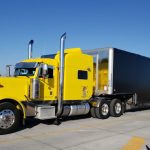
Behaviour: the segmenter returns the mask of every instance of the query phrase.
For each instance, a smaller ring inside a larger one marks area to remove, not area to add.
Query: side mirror
[[[47,64],[43,64],[42,67],[43,71],[42,74],[43,78],[46,78],[48,75],[48,65]]]

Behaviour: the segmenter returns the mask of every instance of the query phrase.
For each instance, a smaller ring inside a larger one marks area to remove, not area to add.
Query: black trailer
[[[98,96],[105,97],[112,99],[120,97],[121,100],[132,100],[132,104],[139,104],[146,103],[150,102],[150,58],[139,55],[115,48],[102,48],[98,49],[90,50],[85,50],[84,52],[94,57],[94,77],[95,83],[94,90],[95,88],[94,95],[94,96]]]

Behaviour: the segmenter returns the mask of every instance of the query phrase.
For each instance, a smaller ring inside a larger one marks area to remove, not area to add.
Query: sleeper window
[[[78,71],[78,79],[87,80],[88,78],[88,72],[87,71],[79,70]]]

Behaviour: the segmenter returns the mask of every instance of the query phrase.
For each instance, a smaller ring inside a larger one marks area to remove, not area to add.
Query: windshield
[[[33,63],[23,62],[19,62],[21,63],[17,63],[15,67],[14,77],[15,76],[34,76],[37,65],[37,63]]]
[[[14,75],[17,76],[34,76],[35,72],[35,69],[37,68],[16,68],[15,71]]]

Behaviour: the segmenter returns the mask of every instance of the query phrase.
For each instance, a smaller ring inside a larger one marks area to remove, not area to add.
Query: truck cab
[[[93,57],[89,55],[82,53],[81,48],[72,48],[63,50],[63,67],[61,67],[62,52],[57,52],[52,59],[49,55],[42,56],[41,58],[30,58],[22,61],[16,64],[15,67],[14,77],[4,77],[0,78],[0,134],[3,134],[12,132],[19,128],[20,124],[28,117],[31,116],[38,119],[50,119],[57,118],[61,116],[70,116],[83,114],[87,114],[90,110],[90,106],[88,102],[92,96],[93,92]]]
[[[23,61],[16,64],[14,76],[18,78],[22,78],[26,77],[30,79],[31,81],[31,87],[30,92],[27,97],[32,100],[46,101],[50,101],[50,103],[56,103],[59,93],[59,84],[58,86],[59,80],[59,51],[52,60],[52,58],[43,58],[44,56],[42,58],[38,58],[28,59]],[[70,101],[75,101],[90,100],[88,99],[92,96],[93,88],[92,90],[93,70],[93,61],[92,57],[87,55],[88,54],[83,54],[80,48],[71,48],[65,50],[65,57],[64,78],[64,90],[63,88],[64,97],[63,99],[66,103]],[[33,85],[32,81],[36,78],[36,85],[40,85],[38,86]]]
[[[26,76],[31,79],[30,84],[31,82],[30,88],[30,92],[28,96],[29,99],[34,100],[38,100],[45,101],[50,100],[52,101],[57,100],[58,82],[58,64],[56,60],[45,58],[36,58],[34,59],[28,59],[16,64],[15,72],[15,76],[18,77],[22,77]],[[36,78],[36,85],[32,85],[34,84],[33,82]]]

